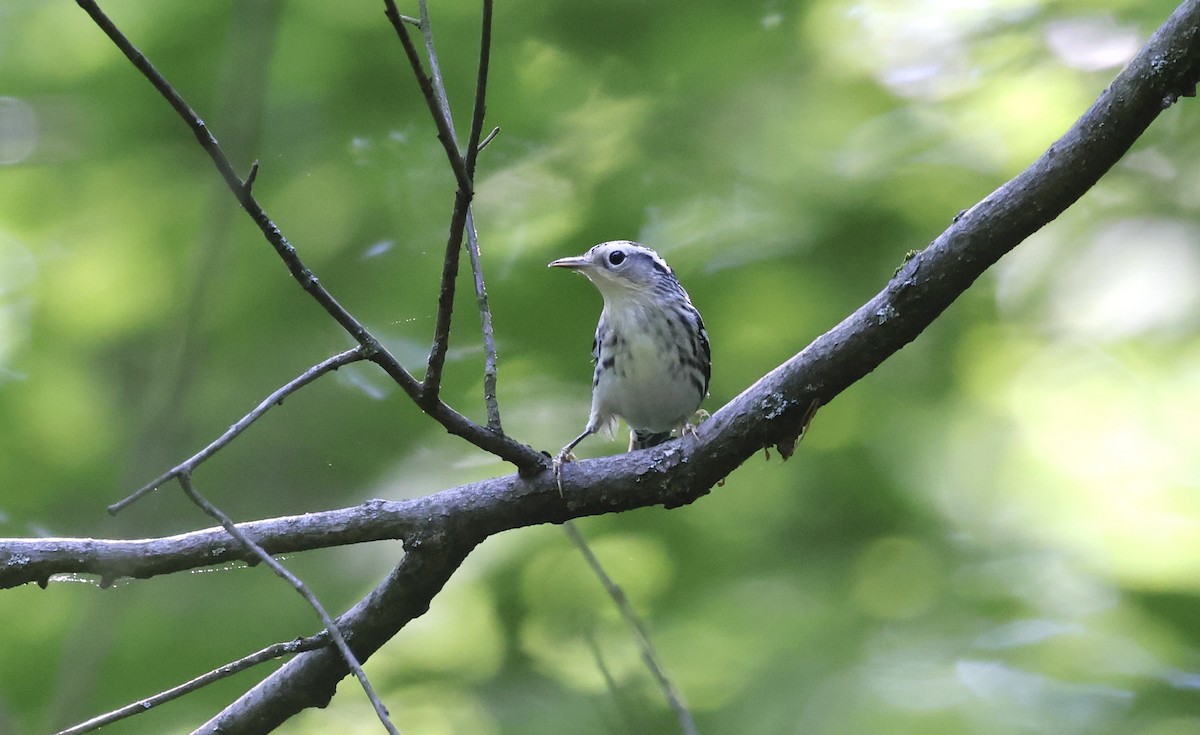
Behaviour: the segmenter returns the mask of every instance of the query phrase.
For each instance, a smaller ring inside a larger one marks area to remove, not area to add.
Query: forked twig
[[[360,344],[372,352],[372,359],[378,361],[380,355],[387,353],[377,339],[331,295],[299,258],[295,249],[255,199],[250,186],[239,177],[225,153],[205,123],[174,88],[151,63],[124,35],[92,0],[76,0],[77,4],[82,8],[169,103],[192,131],[242,206],[252,218],[284,262],[294,279]],[[419,383],[395,362],[395,369],[388,372],[412,395],[419,394]]]
[[[142,497],[183,474],[192,472],[202,463],[227,445],[274,406],[279,405],[291,394],[325,374],[336,370],[345,365],[365,359],[369,356],[367,349],[361,345],[331,357],[312,367],[268,396],[258,406],[235,423],[229,429],[199,452],[123,499],[109,506],[108,512],[115,515]]]
[[[185,494],[208,515],[218,521],[233,538],[253,553],[277,575],[293,587],[318,614],[334,644],[348,667],[358,680],[376,712],[377,716],[387,731],[393,735],[400,735],[390,720],[389,714],[347,643],[336,623],[313,593],[299,578],[292,574],[260,546],[243,533],[225,513],[212,504],[195,489],[189,472],[178,475],[178,480]]]
[[[430,402],[438,399],[448,346],[460,252],[468,224],[470,203],[474,195],[473,178],[485,113],[486,88],[490,57],[492,14],[492,0],[484,0],[483,5],[479,62],[472,122],[465,152],[459,153],[451,118],[443,112],[434,80],[426,73],[417,50],[393,0],[384,0],[387,14],[401,42],[438,129],[438,134],[455,173],[458,184],[443,265],[433,345],[429,354],[426,373],[421,384],[423,399]],[[427,11],[423,8],[422,24],[427,18]]]
[[[329,635],[324,631],[315,635],[269,646],[235,661],[227,663],[198,677],[149,697],[134,702],[61,731],[54,735],[82,735],[118,721],[150,710],[163,704],[259,664],[294,654],[327,646],[330,642]]]
[[[503,432],[497,398],[497,359],[491,315],[481,263],[479,243],[472,208],[468,207],[465,223],[467,249],[471,265],[478,308],[480,312],[482,337],[484,345],[484,395],[488,427],[496,431]],[[419,0],[420,15],[419,26],[423,37],[439,111],[446,121],[455,146],[459,148],[452,112],[446,91],[433,35],[427,0]],[[480,151],[498,134],[499,128],[495,128],[478,144],[476,152]],[[486,84],[486,67],[478,83]],[[477,100],[477,111],[482,105],[482,100]],[[485,29],[490,23],[490,18],[485,21]]]
[[[75,0],[79,5],[167,101],[193,133],[242,207],[252,218],[300,286],[330,314],[369,354],[368,358],[382,369],[427,413],[452,433],[516,466],[524,475],[547,467],[545,457],[530,447],[515,441],[492,429],[473,422],[440,400],[436,394],[423,392],[422,386],[377,339],[326,290],[298,256],[295,249],[253,196],[251,183],[258,170],[256,166],[246,182],[241,179],[204,122],[173,87],[100,9],[94,0]],[[468,182],[466,160],[474,161],[473,154],[464,159],[456,155],[451,163],[460,182]],[[402,31],[402,38],[406,38],[405,21],[395,11],[392,24]],[[417,75],[425,89],[430,81],[421,73]],[[465,220],[465,204],[458,228],[460,233]],[[447,136],[448,151],[455,151]],[[441,131],[440,115],[436,116]],[[478,136],[471,139],[477,144]]]

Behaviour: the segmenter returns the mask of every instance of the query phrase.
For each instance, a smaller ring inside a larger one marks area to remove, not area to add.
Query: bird
[[[560,258],[549,263],[549,267],[570,269],[587,277],[598,289],[604,302],[591,349],[594,362],[592,404],[584,431],[562,449],[553,462],[561,493],[561,465],[573,459],[572,451],[585,438],[601,430],[611,437],[620,418],[631,427],[630,451],[656,446],[670,439],[673,431],[685,428],[707,395],[711,374],[710,344],[703,319],[669,265],[653,249],[627,239],[598,243],[581,256]]]

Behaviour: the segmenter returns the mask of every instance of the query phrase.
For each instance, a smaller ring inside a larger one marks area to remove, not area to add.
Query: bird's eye
[[[619,266],[626,258],[626,254],[621,250],[615,250],[608,255],[608,262],[613,266]]]

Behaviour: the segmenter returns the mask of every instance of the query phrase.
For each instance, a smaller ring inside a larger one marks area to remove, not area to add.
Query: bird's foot
[[[575,456],[568,448],[564,448],[553,460],[552,465],[553,470],[560,497],[564,497],[562,473],[563,473],[563,465],[569,462],[575,461]]]
[[[699,425],[710,418],[710,414],[706,410],[698,409],[693,415],[691,419],[684,426],[680,435],[690,435],[698,440],[698,434],[697,432]]]

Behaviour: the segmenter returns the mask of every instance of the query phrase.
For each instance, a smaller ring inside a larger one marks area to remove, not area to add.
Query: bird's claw
[[[563,465],[576,459],[574,455],[571,451],[564,449],[553,459],[552,466],[554,473],[557,486],[559,491],[560,497],[564,497],[562,474],[563,470]]]
[[[710,418],[710,413],[702,409],[698,409],[693,415],[690,421],[685,424],[680,435],[690,435],[694,438],[698,439],[698,426]]]

